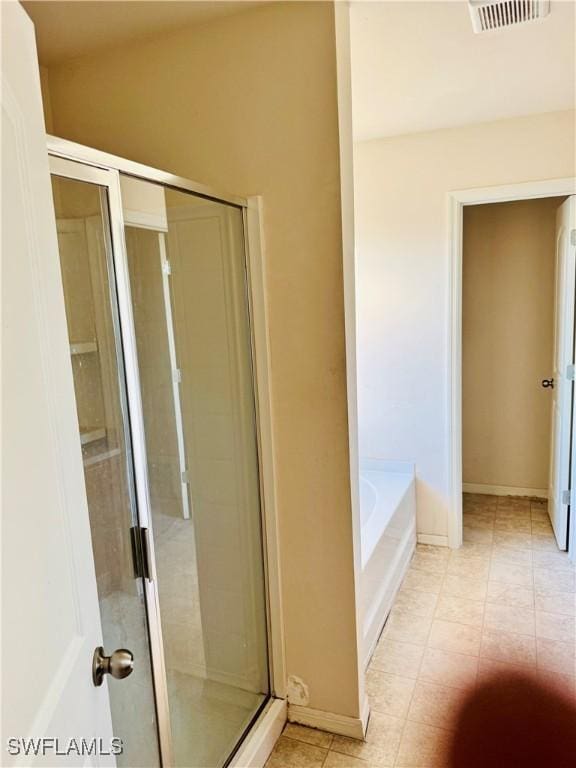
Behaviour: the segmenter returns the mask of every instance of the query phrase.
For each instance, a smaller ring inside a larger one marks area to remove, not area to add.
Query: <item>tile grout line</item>
[[[490,546],[490,552],[488,576],[486,583],[486,589],[481,627],[480,628],[480,645],[478,653],[478,664],[476,676],[476,686],[480,679],[480,666],[484,658],[489,661],[498,661],[482,656],[482,647],[484,638],[487,631],[486,622],[486,614],[488,605],[499,604],[490,602],[488,593],[493,564],[499,562],[495,560],[495,548],[498,546],[495,540],[496,528],[496,521],[498,517],[498,511],[502,497],[497,497],[493,521],[492,522],[492,538]],[[532,558],[531,561],[531,577],[533,586],[533,581]],[[536,634],[535,621],[535,615],[534,618],[534,639]],[[531,551],[532,540],[530,543],[530,553]],[[531,529],[531,517],[530,518],[530,531]],[[529,512],[531,516],[531,510],[529,506]],[[534,596],[534,585],[532,591]],[[516,586],[512,584],[508,586]]]
[[[328,759],[330,751],[330,746],[327,750],[321,765],[321,768],[324,768]]]
[[[407,705],[406,712],[404,717],[399,739],[393,762],[393,767],[397,767],[398,760],[408,723],[408,715],[414,695],[414,691],[418,680],[422,665],[424,656],[428,647],[428,642],[430,635],[441,592],[445,581],[446,568],[443,573],[438,593],[436,593],[436,602],[430,624],[423,647],[423,652],[419,662],[414,683]]]
[[[421,677],[424,658],[428,650],[439,650],[444,653],[469,658],[476,658],[478,662],[474,679],[474,687],[478,686],[480,662],[485,658],[481,656],[482,642],[486,630],[486,611],[488,605],[498,605],[498,602],[490,602],[488,592],[492,570],[492,565],[498,562],[495,558],[495,551],[498,546],[512,550],[526,550],[530,552],[531,589],[532,593],[532,611],[534,615],[534,630],[533,634],[500,629],[491,631],[518,635],[525,637],[533,637],[536,645],[536,674],[551,672],[550,673],[566,675],[555,670],[541,669],[539,664],[538,643],[539,638],[536,626],[536,594],[534,550],[534,534],[532,530],[532,509],[530,505],[530,530],[528,546],[509,546],[507,542],[499,544],[495,541],[497,512],[502,497],[498,497],[491,528],[481,530],[491,530],[492,537],[489,546],[489,556],[485,558],[471,554],[470,557],[481,561],[485,559],[488,563],[488,571],[484,596],[482,600],[472,600],[483,604],[482,619],[479,627],[480,635],[480,645],[477,655],[460,651],[441,649],[435,649],[429,645],[434,621],[440,620],[464,626],[475,626],[452,619],[440,619],[438,615],[440,600],[444,596],[450,562],[453,554],[458,550],[448,550],[448,557],[444,558],[443,567],[441,572],[410,565],[417,572],[441,576],[438,590],[429,592],[425,590],[407,588],[410,592],[434,595],[435,601],[430,617],[430,624],[423,643],[416,643],[410,640],[390,640],[390,642],[403,643],[422,649],[422,655],[414,670],[413,686],[408,699],[405,716],[401,718],[387,712],[375,711],[395,718],[401,722],[400,735],[391,765],[397,766],[408,725],[412,724],[426,726],[445,733],[452,733],[451,730],[440,725],[427,723],[408,719],[409,714],[414,698],[416,686],[420,683],[437,685],[456,690],[463,690],[460,686],[451,685],[433,680],[427,681]],[[329,758],[330,753],[348,757],[352,760],[369,765],[371,761],[361,756],[350,755],[333,748],[335,738],[334,734],[327,734],[331,737],[328,746],[324,747],[287,735],[287,739],[303,745],[319,748],[326,751],[322,761],[322,768],[324,768]],[[571,569],[540,565],[553,573]],[[489,662],[517,664],[519,663],[486,657],[485,660]],[[502,582],[504,586],[515,588],[530,588],[521,584]],[[571,618],[571,614],[564,614],[553,611],[539,611],[543,613]],[[382,674],[406,678],[407,676],[381,670],[373,668]],[[405,613],[420,618],[417,608],[416,612],[405,609]],[[521,566],[525,564],[504,561],[504,565]],[[459,595],[452,595],[457,599],[470,600]],[[563,591],[557,589],[549,593],[555,595]],[[520,531],[504,531],[508,533],[523,533]],[[385,637],[381,635],[376,648]],[[531,665],[519,664],[529,670]],[[477,577],[469,577],[473,581],[477,581]],[[520,609],[524,606],[512,606]],[[405,584],[403,579],[400,588]],[[566,594],[574,594],[567,590]],[[393,601],[392,609],[396,606]]]
[[[531,568],[532,584],[534,603],[534,618],[535,640],[535,662],[536,676],[539,677],[541,673],[540,668],[538,646],[538,635],[537,620],[536,607],[537,603],[536,596],[535,566],[534,561],[534,550],[533,548],[534,544],[532,524],[532,509],[530,506],[531,534],[531,547],[532,555]]]
[[[458,653],[454,651],[447,651],[443,649],[436,649],[429,644],[429,641],[434,621],[436,619],[440,600],[446,583],[446,577],[449,575],[448,570],[448,565],[454,550],[448,548],[448,556],[446,560],[439,591],[436,595],[436,603],[430,626],[423,649],[422,658],[420,662],[414,688],[416,687],[416,683],[421,679],[419,676],[421,671],[423,660],[427,650],[439,650],[445,653]],[[402,731],[402,737],[397,754],[397,758],[402,741],[408,723],[414,723],[417,725],[423,725],[446,733],[452,735],[453,731],[440,725],[408,720],[408,715],[414,694],[414,689],[411,695],[404,727]],[[444,685],[442,686],[454,690],[462,690],[455,686]],[[463,653],[467,657],[474,658],[472,655]],[[431,683],[427,684],[441,685],[435,682]],[[421,681],[426,684],[428,681]],[[397,761],[395,761],[395,766],[397,765]]]
[[[436,601],[430,624],[423,647],[423,652],[419,663],[413,688],[409,699],[399,742],[394,761],[394,766],[397,766],[401,747],[409,721],[408,716],[414,696],[416,685],[418,681],[426,651],[430,648],[429,641],[440,598],[445,584],[449,558],[451,554],[451,550],[449,550],[449,555],[446,561],[440,585],[439,590],[436,594]]]
[[[452,551],[450,551],[450,555],[446,560],[443,570],[439,590],[434,593],[436,598],[435,604],[431,619],[431,623],[423,647],[423,653],[417,669],[414,686],[408,703],[407,714],[404,720],[399,747],[396,756],[395,765],[397,765],[399,751],[409,722],[408,716],[414,695],[414,690],[418,682],[422,680],[421,675],[423,660],[427,650],[431,648],[429,642],[433,623],[438,617],[439,603],[444,593]],[[486,609],[490,602],[488,592],[492,564],[496,562],[495,555],[495,550],[499,543],[495,541],[496,528],[495,524],[497,512],[496,510],[490,529],[492,535],[489,544],[488,571],[484,596],[481,601],[483,605],[482,621],[480,628],[480,646],[477,655],[453,651],[469,658],[476,658],[478,662],[475,679],[476,685],[480,675],[479,667],[482,659],[481,652],[482,640],[486,631]],[[530,554],[530,562],[532,593],[532,609],[535,617],[535,590],[532,527],[529,536],[528,550]],[[443,729],[440,725],[433,726],[449,733],[449,729]],[[536,627],[534,627],[534,633],[527,636],[536,638]],[[512,587],[517,586],[522,588],[522,585],[509,584]],[[507,548],[507,542],[503,542],[502,547]],[[426,573],[425,569],[415,568],[415,569]],[[509,565],[522,565],[522,563],[513,563]],[[452,688],[458,688],[455,686],[444,686]],[[519,547],[508,547],[513,550]],[[486,657],[487,661],[491,661],[490,657]],[[513,534],[517,531],[509,531]],[[525,633],[515,633],[523,635]]]
[[[478,661],[476,673],[474,689],[477,689],[479,684],[480,670],[482,647],[485,631],[486,609],[488,598],[488,593],[493,560],[495,543],[494,539],[495,533],[495,519],[493,520],[492,535],[490,547],[490,555],[488,572],[488,576],[486,582],[486,587],[480,634],[480,641],[478,651]]]

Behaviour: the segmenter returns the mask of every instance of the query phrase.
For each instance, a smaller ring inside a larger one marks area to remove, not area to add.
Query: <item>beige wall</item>
[[[551,391],[541,387],[541,380],[552,376],[554,291],[555,217],[561,198],[555,198],[491,205],[472,206],[464,208],[463,270],[462,404],[463,410],[463,483],[545,490],[548,486],[551,414]]]
[[[357,269],[359,429],[361,454],[415,462],[417,475],[418,533],[442,537],[437,541],[447,541],[450,501],[448,367],[450,279],[449,258],[448,192],[452,190],[510,184],[576,175],[574,111],[532,115],[525,117],[364,142],[355,146],[355,190]]]
[[[152,42],[140,43],[52,67],[49,73],[54,134],[184,175],[228,192],[264,195],[267,281],[270,321],[273,402],[288,675],[300,676],[309,689],[308,706],[356,717],[359,713],[358,677],[347,431],[338,129],[334,11],[331,3],[278,3],[179,32]]]
[[[53,133],[53,124],[51,102],[49,87],[49,72],[46,66],[40,65],[39,69],[40,73],[40,79],[42,99],[43,104],[44,120],[46,133],[51,134]]]

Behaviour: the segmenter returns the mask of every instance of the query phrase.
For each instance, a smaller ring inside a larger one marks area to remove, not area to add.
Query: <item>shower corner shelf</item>
[[[96,341],[81,341],[70,343],[70,355],[78,355],[97,352],[98,347]]]
[[[106,438],[106,429],[99,427],[81,427],[80,430],[81,445],[86,445],[97,441]]]
[[[114,448],[109,450],[99,453],[93,455],[89,455],[83,459],[83,463],[84,467],[87,467],[102,463],[108,460],[110,460],[122,454],[120,448]]]

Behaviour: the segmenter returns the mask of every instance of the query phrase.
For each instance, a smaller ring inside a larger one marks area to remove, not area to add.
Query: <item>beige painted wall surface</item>
[[[448,455],[448,344],[449,340],[448,197],[449,190],[510,184],[575,175],[574,112],[557,112],[371,141],[355,145],[355,207],[356,213],[359,403],[360,453],[364,455],[415,462],[417,475],[418,533],[447,536],[450,498]]]
[[[53,124],[51,102],[49,87],[49,73],[46,66],[40,65],[39,69],[42,99],[46,133],[51,134],[53,133]]]
[[[541,379],[551,377],[553,353],[555,218],[561,199],[542,199],[492,205],[471,206],[464,209],[463,270],[462,404],[463,412],[463,482],[533,489],[546,489],[548,485],[551,415],[551,391],[541,387]]]
[[[272,364],[273,423],[277,471],[288,673],[302,678],[309,687],[311,707],[356,717],[359,713],[358,681],[347,431],[338,130],[334,11],[331,3],[285,3],[261,8],[146,42],[52,67],[49,73],[54,130],[57,135],[190,177],[226,192],[264,195],[267,274]]]

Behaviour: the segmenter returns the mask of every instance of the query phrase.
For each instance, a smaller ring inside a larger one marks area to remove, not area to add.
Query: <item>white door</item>
[[[574,321],[576,244],[573,239],[576,228],[576,196],[571,196],[558,208],[556,234],[556,274],[554,348],[552,402],[552,436],[549,493],[549,513],[558,545],[561,550],[567,549],[570,472],[570,462],[572,427],[573,374],[570,367],[574,364]]]
[[[2,389],[3,517],[2,521],[3,609],[2,685],[3,705],[1,765],[115,765],[115,756],[78,756],[72,744],[70,756],[55,754],[55,743],[45,742],[46,757],[22,755],[22,738],[58,737],[60,751],[67,751],[69,739],[99,737],[109,750],[113,734],[107,686],[94,687],[91,676],[92,655],[102,636],[79,437],[49,173],[33,24],[17,2],[2,2],[2,326],[3,370]]]

